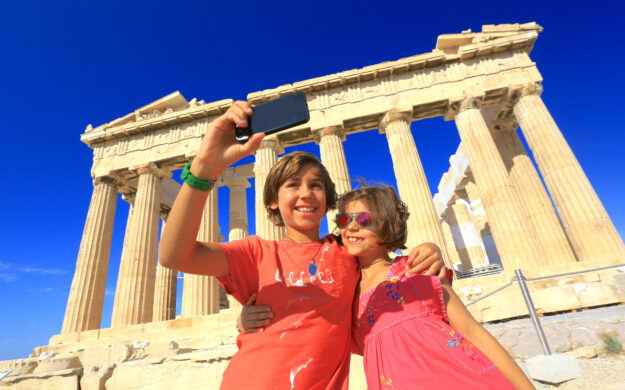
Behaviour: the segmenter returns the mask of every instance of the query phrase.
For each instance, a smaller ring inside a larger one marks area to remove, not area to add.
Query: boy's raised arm
[[[177,196],[168,218],[167,223],[159,244],[159,263],[163,266],[188,273],[221,276],[229,276],[229,266],[224,251],[215,243],[203,243],[196,240],[200,225],[202,214],[209,192],[196,189],[184,183]],[[237,101],[224,114],[213,121],[209,127],[190,169],[191,174],[201,179],[215,181],[225,168],[256,151],[265,134],[254,134],[246,144],[239,144],[235,139],[235,126],[247,127],[247,117],[253,114],[253,109],[248,102]]]

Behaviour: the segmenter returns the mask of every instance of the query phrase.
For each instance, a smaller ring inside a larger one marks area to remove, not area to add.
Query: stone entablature
[[[486,33],[466,33],[460,34],[467,43],[456,48],[456,52],[450,49],[449,40],[459,34],[439,37],[439,45],[445,50],[435,49],[433,52],[308,80],[248,94],[248,100],[254,105],[297,91],[306,92],[311,119],[308,123],[277,134],[277,139],[283,147],[314,141],[314,130],[340,125],[347,134],[379,128],[380,117],[392,109],[410,112],[412,121],[447,114],[451,105],[468,95],[479,98],[482,107],[502,102],[511,87],[541,82],[542,78],[528,54],[542,28],[533,22],[499,31],[495,29]],[[135,161],[150,161],[169,169],[179,169],[194,156],[209,123],[228,109],[234,100],[228,99],[210,103],[197,102],[195,98],[187,103],[179,93],[175,92],[126,116],[95,128],[89,126],[80,139],[94,149],[93,177],[106,176],[112,173],[128,178],[135,177],[128,170]]]

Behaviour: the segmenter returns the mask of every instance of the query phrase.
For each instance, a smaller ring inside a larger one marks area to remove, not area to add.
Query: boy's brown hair
[[[409,215],[408,209],[405,203],[399,199],[394,188],[390,186],[370,186],[363,181],[361,188],[346,193],[339,198],[338,203],[338,212],[345,212],[346,204],[352,201],[361,200],[366,201],[374,220],[373,229],[378,234],[380,245],[386,247],[389,251],[393,251],[397,249],[406,249],[405,243],[407,239],[407,222]]]
[[[284,222],[281,216],[279,209],[275,210],[271,208],[272,203],[277,202],[279,189],[288,179],[297,175],[304,166],[310,164],[318,168],[321,172],[321,178],[324,184],[326,195],[326,210],[336,208],[337,198],[335,187],[326,168],[321,163],[315,155],[305,152],[297,151],[285,155],[272,167],[266,179],[263,194],[263,202],[271,222],[278,226],[284,226]]]

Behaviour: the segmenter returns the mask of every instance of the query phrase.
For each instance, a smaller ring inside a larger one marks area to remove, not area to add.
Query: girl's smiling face
[[[378,234],[376,231],[376,214],[369,207],[368,202],[364,199],[361,199],[348,202],[345,206],[345,213],[358,213],[364,211],[370,211],[373,215],[373,226],[370,228],[363,228],[359,226],[353,218],[345,228],[341,229],[341,236],[343,244],[351,255],[359,258],[359,260],[374,259],[387,256],[388,251],[384,246],[380,245]]]

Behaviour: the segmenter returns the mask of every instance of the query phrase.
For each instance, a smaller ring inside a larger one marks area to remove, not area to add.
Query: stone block
[[[38,358],[28,358],[26,359],[21,359],[4,361],[0,362],[0,370],[10,370],[9,376],[16,376],[28,374],[32,373],[38,364]]]
[[[111,378],[106,381],[106,388],[110,390],[125,389],[164,390],[184,390],[198,388],[198,386],[208,389],[218,389],[220,385],[222,376],[230,360],[227,358],[221,359],[209,353],[203,356],[195,354],[183,360],[162,359],[152,359],[126,362],[116,367]]]
[[[78,356],[69,356],[65,357],[54,357],[49,359],[41,360],[35,369],[34,368],[33,374],[49,373],[62,370],[78,368],[82,367]]]
[[[597,352],[595,347],[593,346],[582,346],[584,347],[577,348],[571,351],[565,353],[565,355],[570,356],[576,358],[591,359],[597,357]]]
[[[581,369],[576,358],[564,355],[554,354],[552,355],[538,355],[526,360],[525,365],[530,378],[550,384],[556,385],[582,376]]]
[[[5,388],[13,390],[79,390],[79,379],[82,369],[80,368],[62,370],[51,373],[29,374],[17,376],[9,376],[0,381],[0,389]]]
[[[98,346],[86,349],[79,354],[79,358],[83,367],[87,368],[95,366],[101,366],[121,363],[129,360],[132,353],[132,348],[127,344],[117,344],[119,345]]]
[[[105,382],[111,377],[116,366],[114,363],[109,365],[97,366],[91,367],[88,369],[84,370],[84,374],[80,380],[80,390],[106,390]]]
[[[193,326],[193,318],[183,318],[185,319],[180,319],[171,321],[168,325],[170,329],[172,329],[189,328]]]

